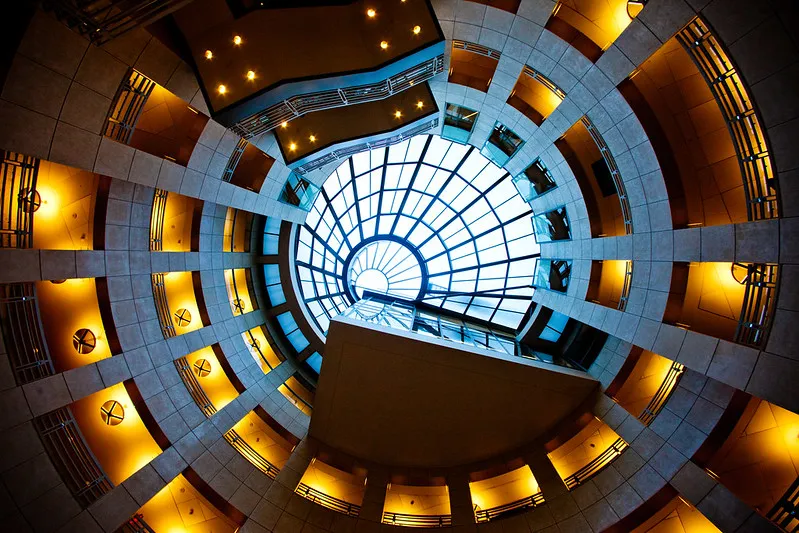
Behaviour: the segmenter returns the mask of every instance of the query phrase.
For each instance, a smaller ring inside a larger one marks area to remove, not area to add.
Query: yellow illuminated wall
[[[91,278],[81,278],[79,279],[70,279],[58,284],[47,281],[36,282],[37,299],[45,336],[50,354],[57,372],[61,372],[89,364],[111,356],[111,353],[102,323],[97,296],[95,280]],[[88,354],[79,354],[74,348],[72,340],[74,332],[83,328],[89,328],[96,337],[96,348]]]
[[[630,375],[615,396],[615,400],[633,416],[639,416],[662,384],[672,365],[672,361],[650,351],[644,350]]]
[[[176,193],[169,192],[167,196],[163,228],[163,251],[182,252],[186,252],[191,251],[192,225],[195,207],[202,202]]]
[[[300,482],[322,493],[350,503],[362,505],[365,486],[365,477],[342,471],[315,459],[306,470]]]
[[[153,439],[142,421],[125,389],[124,384],[120,383],[84,398],[72,404],[71,408],[87,444],[114,485],[118,485],[161,453],[161,449]],[[118,425],[110,426],[101,419],[101,405],[110,400],[115,400],[121,404],[124,410],[124,419]]]
[[[278,387],[278,391],[302,412],[309,416],[312,414],[313,394],[295,378],[291,376],[282,384]]]
[[[254,306],[248,288],[246,278],[246,269],[229,269],[224,271],[224,274],[228,297],[230,307],[234,315],[245,314],[253,310]],[[239,299],[241,303],[241,309],[238,309],[234,304],[235,299]]]
[[[568,441],[549,454],[548,457],[560,476],[564,480],[582,468],[609,448],[619,437],[617,433],[599,419],[595,418]]]
[[[36,189],[41,198],[41,207],[34,213],[33,234],[33,247],[40,249],[61,249],[88,250],[93,248],[93,220],[99,176],[93,173],[46,161],[41,159],[37,180]]]
[[[604,50],[608,48],[632,21],[627,10],[627,0],[560,0],[557,10],[557,16],[582,33],[597,45]],[[636,11],[631,12],[637,15]]]
[[[275,431],[255,413],[251,411],[233,427],[233,430],[251,447],[260,455],[271,463],[279,468],[283,467],[287,461],[293,448],[293,446]]]
[[[601,272],[597,299],[602,305],[618,309],[618,305],[623,292],[626,272],[630,261],[616,260],[603,260],[601,263]]]
[[[633,533],[721,533],[701,512],[681,498],[677,496],[662,509],[656,513],[640,526],[633,530]]]
[[[451,513],[447,486],[411,486],[392,483],[387,487],[384,512],[418,515],[447,515]]]
[[[243,252],[248,250],[248,244],[246,241],[247,235],[247,231],[252,221],[251,214],[229,207],[227,208],[223,236],[223,251]]]
[[[562,101],[561,97],[559,96],[546,86],[534,78],[526,74],[522,73],[518,80],[511,97],[516,96],[522,100],[534,109],[545,119],[559,106]]]
[[[209,346],[185,356],[192,370],[199,359],[205,359],[210,365],[210,373],[201,377],[196,378],[205,393],[211,401],[216,409],[220,410],[238,396],[238,393],[223,370],[212,348]]]
[[[539,492],[540,488],[529,467],[525,465],[519,468],[501,475],[479,481],[470,482],[469,486],[475,511],[493,508],[526,498]]]
[[[762,513],[767,513],[784,493],[799,474],[799,415],[763,400],[753,398],[732,434],[707,467],[720,478],[722,483],[748,505]]]
[[[159,533],[232,533],[239,528],[217,510],[187,481],[181,473],[137,511],[143,515],[144,521],[155,531]]]
[[[202,328],[202,323],[195,295],[192,277],[192,272],[171,272],[164,274],[164,286],[167,298],[169,308],[175,330],[178,335]],[[191,322],[183,326],[178,325],[175,314],[180,309],[184,309],[188,310],[191,316]]]
[[[262,325],[248,330],[252,337],[246,332],[242,333],[242,337],[247,344],[250,352],[256,362],[262,370],[265,375],[270,371],[270,367],[275,368],[281,363],[281,359],[277,355],[268,341],[263,331]],[[257,341],[257,348],[252,345],[253,340]],[[262,357],[266,357],[266,363]]]

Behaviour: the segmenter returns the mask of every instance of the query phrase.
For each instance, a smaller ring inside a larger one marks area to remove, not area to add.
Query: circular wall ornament
[[[261,344],[259,339],[252,337],[252,339],[250,343],[249,343],[252,348],[257,350],[260,349]]]
[[[93,351],[96,346],[96,336],[92,331],[86,328],[81,328],[74,333],[72,339],[74,349],[80,354],[87,354]]]
[[[183,327],[187,326],[191,323],[192,317],[191,313],[187,309],[183,308],[179,308],[174,314],[175,321],[177,326]]]
[[[40,207],[42,202],[41,197],[38,191],[25,188],[20,191],[19,201],[24,211],[29,213],[36,212]]]
[[[123,406],[117,400],[111,400],[104,402],[100,409],[100,415],[104,423],[109,426],[115,426],[121,423],[124,419],[124,415],[125,415]]]
[[[235,311],[239,313],[239,314],[243,314],[244,311],[246,307],[246,305],[244,301],[240,299],[236,299],[232,301]]]
[[[209,361],[203,358],[196,361],[193,366],[193,371],[199,378],[205,377],[211,373],[212,367]]]

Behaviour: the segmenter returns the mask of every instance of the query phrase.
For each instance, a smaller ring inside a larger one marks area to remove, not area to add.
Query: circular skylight
[[[531,305],[533,275],[539,248],[533,236],[532,211],[513,186],[510,175],[480,154],[477,148],[448,141],[436,136],[421,135],[392,146],[359,153],[346,160],[326,180],[305,221],[297,233],[295,255],[299,293],[321,332],[326,333],[330,320],[360,298],[376,294],[442,309],[454,314],[516,329]]]

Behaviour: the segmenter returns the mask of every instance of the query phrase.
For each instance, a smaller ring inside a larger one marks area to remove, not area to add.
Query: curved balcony
[[[602,471],[626,450],[628,445],[619,435],[603,422],[596,418],[592,418],[577,434],[548,454],[550,460],[566,486],[569,490],[573,490]]]
[[[0,248],[29,248],[33,246],[33,227],[34,213],[39,207],[41,200],[36,190],[38,172],[39,168],[39,159],[12,152],[2,151],[3,157],[0,167],[2,174],[2,196],[0,206]]]
[[[55,369],[49,354],[39,313],[35,287],[33,283],[0,285],[0,325],[2,329],[4,344],[9,356],[9,360],[17,384],[22,385],[55,374]]]

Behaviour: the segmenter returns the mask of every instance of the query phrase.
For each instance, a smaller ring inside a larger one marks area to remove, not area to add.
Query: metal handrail
[[[366,142],[355,146],[333,151],[317,159],[302,165],[295,170],[296,173],[303,175],[335,161],[345,159],[357,153],[368,150],[391,146],[425,131],[432,129],[438,126],[439,120],[437,118],[419,125],[409,130],[391,137],[373,142]]]
[[[624,311],[628,302],[631,288],[633,269],[633,261],[627,261],[625,267],[625,271],[621,294],[619,300],[617,307],[618,311]]]
[[[151,212],[150,227],[150,251],[163,251],[163,235],[167,201],[168,191],[156,188],[155,190]]]
[[[156,86],[155,82],[134,69],[130,69],[117,91],[115,95],[105,121],[106,125],[103,135],[124,144],[129,143],[138,121],[143,111],[147,100]]]
[[[232,429],[224,434],[225,440],[256,468],[263,473],[272,479],[279,473],[280,469],[261,455],[254,449],[235,431]]]
[[[641,413],[637,418],[645,425],[650,425],[661,411],[666,404],[676,388],[676,386],[684,372],[685,366],[679,363],[673,362],[660,386]]]
[[[156,533],[145,521],[143,515],[139,513],[137,513],[118,529],[115,533]]]
[[[2,180],[0,194],[0,237],[0,248],[31,248],[33,244],[33,233],[34,211],[38,207],[36,189],[40,159],[13,152],[3,151],[2,167]]]
[[[357,103],[381,100],[430,79],[444,70],[444,58],[443,54],[421,63],[382,81],[364,85],[323,91],[293,96],[271,106],[264,110],[234,124],[230,130],[246,139],[273,129],[281,124],[310,112],[331,109]]]
[[[628,445],[622,438],[618,438],[614,443],[593,460],[565,479],[564,482],[569,490],[573,490],[580,485],[600,472],[627,449]]]
[[[59,472],[64,483],[81,506],[85,508],[111,490],[113,486],[86,442],[70,408],[66,406],[34,418],[33,422],[53,464]]]
[[[486,46],[462,40],[452,39],[452,45],[454,49],[460,49],[495,59],[499,60],[501,57],[501,52]]]
[[[486,509],[475,509],[475,519],[477,523],[483,523],[520,510],[535,507],[544,503],[544,494],[540,491],[534,494],[512,502]]]
[[[249,338],[249,345],[256,350],[261,358],[270,370],[274,369],[269,362],[261,349],[259,344],[254,336],[249,329],[245,332]]]
[[[691,57],[713,94],[725,119],[737,156],[743,180],[748,219],[755,220],[776,218],[780,216],[777,178],[774,174],[768,143],[752,99],[744,82],[731,59],[704,19],[697,17],[675,36]]]
[[[295,493],[308,500],[327,508],[352,517],[358,517],[361,510],[361,506],[323,493],[301,482],[295,490]]]
[[[164,273],[155,273],[151,275],[151,280],[153,296],[159,322],[163,334],[165,338],[170,338],[176,336],[176,332],[169,307],[165,287]]]
[[[790,485],[783,495],[766,515],[766,518],[786,532],[793,533],[799,531],[799,476],[795,481]]]
[[[180,376],[190,395],[196,404],[207,418],[209,418],[218,411],[201,386],[192,370],[186,356],[175,359],[174,364]]]
[[[249,142],[245,138],[240,138],[229,158],[222,176],[222,180],[226,182],[231,182],[236,168]]]
[[[0,285],[0,324],[2,328],[4,343],[8,352],[9,359],[17,384],[23,385],[55,374],[55,369],[49,354],[37,303],[35,284],[31,283]]]
[[[734,342],[756,347],[764,346],[773,316],[777,296],[778,274],[778,266],[774,264],[751,264],[746,266],[748,273],[745,283],[745,289],[741,312],[734,336]]]
[[[417,515],[401,513],[383,512],[382,523],[386,524],[406,527],[429,528],[452,527],[452,519],[451,514],[441,515]]]
[[[584,115],[581,120],[599,149],[607,165],[617,191],[617,195],[620,202],[625,230],[625,234],[629,235],[633,233],[633,223],[631,213],[631,208],[624,184],[614,157],[601,134],[587,115]]]
[[[544,75],[529,66],[525,65],[523,69],[524,74],[534,79],[546,87],[562,100],[566,98],[566,93],[554,82]]]

